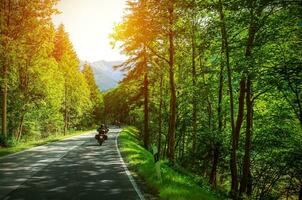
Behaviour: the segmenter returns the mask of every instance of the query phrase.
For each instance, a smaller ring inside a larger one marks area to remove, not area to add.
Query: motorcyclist
[[[104,124],[100,124],[102,125],[97,129],[99,135],[102,136],[106,139],[108,139],[107,133],[109,130]]]

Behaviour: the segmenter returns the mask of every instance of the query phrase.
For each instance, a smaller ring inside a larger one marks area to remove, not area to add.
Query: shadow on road
[[[110,133],[107,141],[104,142],[102,146],[98,145],[92,135],[78,139],[72,140],[75,142],[81,142],[81,145],[70,151],[60,159],[52,162],[41,170],[36,173],[15,190],[7,195],[4,199],[27,199],[31,200],[54,199],[139,199],[125,172],[118,155],[115,144],[115,139],[116,133]],[[46,153],[51,157],[60,154],[60,149],[70,144],[63,142],[53,146],[49,145],[51,152]],[[44,156],[41,149],[36,150],[38,151],[27,152],[35,156],[30,160],[35,161]],[[19,158],[19,162],[27,162],[29,154],[23,158]],[[1,163],[1,170],[7,163]],[[3,173],[16,173],[11,170]],[[5,180],[9,182],[11,180]]]

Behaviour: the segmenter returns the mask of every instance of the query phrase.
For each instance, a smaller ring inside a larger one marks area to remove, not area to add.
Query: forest
[[[0,60],[1,70],[0,77],[1,89],[0,93],[1,111],[1,125],[0,146],[13,146],[23,142],[47,137],[52,134],[61,133],[65,134],[72,130],[92,128],[96,123],[100,124],[101,114],[103,107],[103,100],[102,95],[95,82],[93,73],[89,65],[85,64],[80,70],[80,63],[69,37],[62,24],[56,29],[51,19],[52,15],[59,13],[55,6],[58,0],[40,1],[21,1],[10,0],[6,1],[1,1],[0,10],[0,21],[1,25],[0,30]]]
[[[80,67],[80,62],[63,24],[55,28],[51,17],[59,12],[55,7],[59,0],[5,0],[0,3],[0,89],[1,121],[0,148],[10,147],[23,142],[47,137],[59,133],[66,134],[70,131],[93,128],[101,122],[108,124],[120,122],[124,125],[131,125],[140,129],[141,140],[148,151],[157,146],[159,159],[167,161],[171,167],[180,168],[203,178],[217,194],[224,198],[239,199],[302,199],[302,4],[297,0],[127,0],[127,9],[124,13],[123,21],[116,25],[110,36],[112,46],[119,49],[128,59],[115,68],[125,71],[127,74],[117,87],[102,93],[97,87],[91,67],[87,63]]]
[[[167,159],[172,166],[179,166],[186,170],[205,178],[214,189],[233,199],[302,199],[302,62],[301,47],[302,39],[301,2],[288,0],[160,0],[130,0],[122,22],[116,25],[111,37],[113,46],[119,48],[128,58],[124,63],[115,67],[128,73],[118,87],[109,91],[104,94],[104,109],[107,121],[119,120],[125,124],[130,124],[140,128],[142,141],[147,150],[156,145],[161,159]]]

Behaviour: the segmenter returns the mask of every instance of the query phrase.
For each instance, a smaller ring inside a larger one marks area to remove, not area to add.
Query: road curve
[[[36,200],[63,199],[87,199],[91,200],[95,199],[130,200],[138,200],[143,198],[135,186],[131,177],[129,181],[127,169],[125,172],[125,166],[120,156],[116,143],[116,138],[120,129],[110,129],[108,140],[104,142],[102,146],[99,146],[94,139],[94,133],[80,135],[59,142],[51,143],[47,145],[36,147],[23,152],[0,158],[0,199]]]

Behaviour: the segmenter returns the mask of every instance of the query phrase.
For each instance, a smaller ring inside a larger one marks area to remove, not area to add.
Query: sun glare
[[[57,7],[62,13],[53,17],[53,23],[57,26],[61,23],[63,23],[67,32],[68,32],[75,49],[80,59],[91,62],[101,60],[121,60],[125,59],[118,49],[112,49],[108,36],[112,31],[114,24],[120,22],[122,18],[124,9],[126,4],[126,0],[62,0],[58,3]]]

